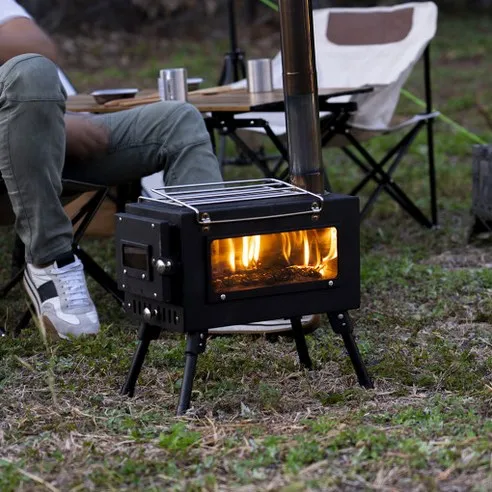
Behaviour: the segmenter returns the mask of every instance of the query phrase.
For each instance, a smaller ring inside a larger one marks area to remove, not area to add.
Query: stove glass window
[[[220,239],[212,241],[211,250],[211,265],[213,290],[217,293],[238,291],[268,287],[279,285],[302,283],[334,279],[338,276],[337,228],[332,227],[323,228]]]

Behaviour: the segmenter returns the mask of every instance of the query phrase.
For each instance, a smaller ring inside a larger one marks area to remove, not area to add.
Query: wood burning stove
[[[314,313],[354,309],[359,306],[359,250],[357,198],[335,194],[317,195],[280,181],[269,179],[228,183],[219,187],[203,186],[187,191],[188,186],[154,190],[162,199],[141,198],[141,202],[127,206],[126,213],[118,214],[116,235],[117,241],[118,286],[125,292],[126,311],[137,318],[170,331],[189,333],[227,325]]]
[[[327,312],[333,328],[342,335],[362,385],[371,386],[352,336],[352,325],[347,311],[358,307],[360,298],[359,257],[358,198],[330,193],[319,195],[274,179],[267,179],[192,186],[171,187],[154,190],[161,198],[141,198],[139,203],[128,205],[125,213],[117,214],[117,245],[118,285],[125,294],[125,308],[128,314],[143,322],[140,346],[123,392],[133,394],[136,380],[151,339],[157,338],[162,330],[185,333],[188,337],[187,362],[179,407],[180,413],[188,409],[197,356],[204,348],[209,329],[229,325],[284,317],[292,320],[293,331],[301,363],[310,368],[311,364],[299,317],[307,313]]]
[[[311,0],[279,0],[291,184],[272,179],[171,187],[155,190],[159,199],[141,198],[139,203],[127,205],[126,212],[117,216],[117,263],[119,288],[125,292],[125,309],[132,316],[142,321],[139,344],[122,393],[132,395],[150,343],[163,330],[186,333],[187,341],[184,375],[178,407],[179,414],[188,410],[198,355],[204,351],[209,329],[229,325],[280,318],[290,319],[294,338],[301,365],[312,368],[301,321],[301,315],[326,312],[333,330],[341,335],[361,385],[368,387],[372,385],[353,337],[353,326],[347,310],[359,307],[360,295],[359,260],[359,198],[324,192],[311,5]]]

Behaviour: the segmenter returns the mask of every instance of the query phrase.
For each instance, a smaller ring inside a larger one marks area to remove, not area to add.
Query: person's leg
[[[61,177],[65,156],[65,130],[63,118],[65,103],[65,95],[58,78],[56,66],[50,61],[38,54],[16,56],[0,67],[0,173],[5,182],[16,218],[16,230],[26,247],[26,261],[39,265],[51,262],[60,254],[71,250],[72,234],[71,224],[59,200],[62,187]]]
[[[63,174],[65,178],[107,185],[114,185],[128,183],[159,171],[164,171],[164,180],[166,185],[207,183],[222,181],[219,164],[213,152],[209,135],[201,115],[192,105],[186,103],[164,102],[139,107],[131,110],[94,117],[94,122],[104,126],[110,131],[110,140],[107,155],[82,161],[71,160],[67,161]]]
[[[99,327],[97,313],[87,291],[82,264],[72,255],[72,225],[61,204],[59,196],[62,190],[61,177],[65,156],[65,126],[64,122],[65,94],[60,83],[56,66],[50,61],[38,55],[23,55],[7,61],[0,69],[0,173],[5,182],[16,218],[16,230],[26,247],[26,269],[24,275],[24,286],[32,301],[42,325],[62,336],[98,333]]]

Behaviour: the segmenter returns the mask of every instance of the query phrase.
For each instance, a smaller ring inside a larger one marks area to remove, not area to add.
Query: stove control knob
[[[143,316],[144,320],[148,322],[151,321],[152,317],[152,313],[149,308],[145,307],[143,311]]]
[[[155,266],[156,270],[159,275],[163,275],[171,273],[173,265],[172,261],[168,259],[162,259],[160,258],[156,261]]]

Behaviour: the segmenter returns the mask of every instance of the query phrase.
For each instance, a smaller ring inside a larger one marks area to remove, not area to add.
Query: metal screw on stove
[[[224,301],[226,300],[226,296],[225,294],[221,294],[220,297],[221,300]]]
[[[315,222],[319,220],[320,216],[318,215],[312,215],[312,221],[314,221]]]
[[[311,206],[312,211],[315,212],[319,212],[321,210],[320,206],[318,202],[313,202]]]
[[[334,283],[331,279],[328,283],[329,287],[333,287]]]
[[[210,215],[207,213],[202,213],[201,216],[201,221],[205,223],[209,223],[210,221]]]
[[[157,293],[153,293],[153,295],[156,299],[157,297]]]
[[[130,308],[131,308],[131,303],[127,303],[127,307]]]
[[[123,274],[127,274],[127,270],[125,268],[123,271]]]
[[[141,275],[142,280],[145,280],[146,279],[146,275],[144,274]]]
[[[153,222],[151,225],[151,228],[155,228],[155,224]]]
[[[180,317],[177,315],[176,315],[174,320],[176,325],[177,324],[180,322]]]
[[[143,317],[145,321],[150,321],[152,317],[152,314],[149,308],[145,307],[143,311]]]
[[[119,217],[118,220],[121,221],[123,220],[122,217]]]
[[[124,284],[122,284],[122,289],[125,289],[126,287],[126,285]]]
[[[340,315],[339,313],[337,317],[339,317],[337,318],[341,320],[344,319],[344,315],[340,313]]]

